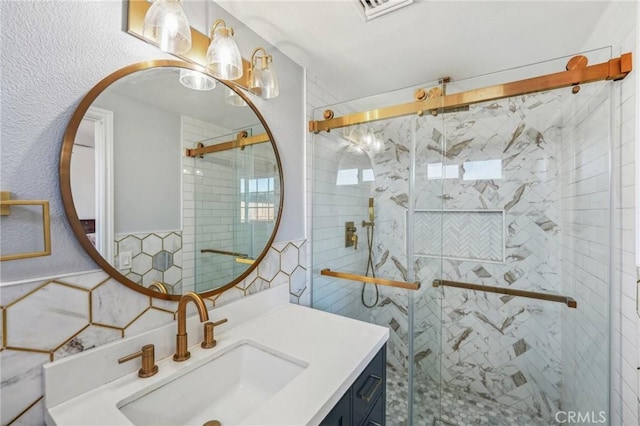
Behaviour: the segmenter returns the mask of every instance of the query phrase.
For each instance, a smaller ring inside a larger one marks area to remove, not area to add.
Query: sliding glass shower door
[[[414,233],[409,231],[414,227],[414,184],[416,131],[426,131],[426,125],[419,129],[416,117],[401,117],[314,135],[313,149],[313,220],[312,253],[313,260],[312,299],[313,307],[319,309],[388,327],[390,336],[387,346],[387,397],[386,414],[389,424],[411,424],[410,395],[414,394],[412,377],[415,365],[423,369],[423,362],[429,362],[429,401],[420,401],[430,422],[439,417],[439,398],[440,292],[424,283],[420,290],[407,290],[397,285],[416,283],[416,272],[429,270],[435,276],[441,276],[441,261],[439,257],[424,258],[414,262]],[[344,274],[382,278],[392,282],[391,286],[368,283],[358,279],[344,280]],[[429,321],[415,322],[416,292],[423,296],[416,308],[429,311]],[[442,135],[441,118],[428,115],[423,122],[429,121],[430,131]],[[437,196],[430,200],[432,211],[437,212],[443,203]],[[336,107],[353,111],[362,107],[357,101]],[[433,180],[430,185],[434,194],[442,193],[442,182]],[[441,147],[431,153],[441,162]],[[413,90],[408,89],[405,96],[413,97]],[[415,358],[422,360],[421,364],[411,364]],[[444,146],[444,140],[441,136],[437,141]],[[438,247],[440,240],[432,241]]]
[[[545,425],[566,423],[568,416],[607,425],[609,409],[609,343],[610,273],[612,120],[610,111],[612,82],[597,82],[573,90],[569,88],[531,94],[361,124],[314,135],[312,150],[312,269],[312,307],[389,327],[390,337],[387,350],[387,424],[432,425]],[[435,82],[423,85],[427,93],[448,95],[563,69],[569,58],[442,85]],[[399,99],[413,99],[413,89],[323,108],[315,113],[317,120],[328,107],[337,115],[391,105]],[[402,283],[421,283],[418,290],[365,283],[352,275],[373,276]],[[592,64],[609,60],[610,48],[586,53]]]

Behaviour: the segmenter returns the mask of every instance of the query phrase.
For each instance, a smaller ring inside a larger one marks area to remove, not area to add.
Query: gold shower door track
[[[201,156],[207,154],[229,150],[238,148],[242,150],[247,146],[263,143],[270,142],[270,138],[268,134],[264,133],[252,136],[248,136],[246,131],[238,132],[237,139],[208,146],[204,146],[201,142],[198,144],[198,148],[190,149],[186,149],[186,156],[191,157]]]
[[[625,53],[618,57],[603,63],[587,66],[587,59],[583,56],[576,56],[568,62],[566,71],[541,76],[448,95],[441,96],[378,109],[350,114],[333,118],[333,112],[329,110],[325,111],[325,120],[309,121],[309,131],[316,133],[333,129],[380,120],[414,114],[422,115],[426,113],[436,114],[443,111],[463,107],[482,102],[567,87],[574,86],[572,90],[574,94],[580,90],[579,85],[603,80],[621,80],[632,70],[632,53]]]

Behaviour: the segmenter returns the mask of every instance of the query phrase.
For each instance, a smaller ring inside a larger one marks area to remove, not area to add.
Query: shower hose
[[[367,227],[367,236],[368,256],[367,265],[366,269],[365,276],[370,276],[375,278],[375,271],[373,261],[373,224]],[[375,298],[374,302],[370,305],[366,303],[365,298],[365,290],[367,285],[364,281],[362,284],[361,296],[361,300],[363,305],[368,308],[372,308],[376,306],[379,300],[379,294],[378,285],[374,283],[375,291]]]

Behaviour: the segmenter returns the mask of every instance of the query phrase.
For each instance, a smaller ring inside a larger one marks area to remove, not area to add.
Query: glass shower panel
[[[240,211],[240,186],[237,168],[244,160],[238,153],[239,149],[231,149],[205,155],[196,159],[196,166],[194,171],[195,187],[195,232],[194,251],[195,267],[194,272],[195,290],[199,292],[211,290],[227,283],[234,278],[237,267],[233,253],[237,253],[234,234]],[[208,139],[205,144],[209,145],[235,138],[235,133],[229,133]]]
[[[278,168],[271,144],[261,143],[247,146],[242,149],[236,148],[211,153],[195,159],[193,170],[194,190],[194,221],[195,225],[194,248],[195,269],[193,273],[196,291],[201,292],[217,288],[232,281],[248,269],[252,261],[259,256],[272,233],[276,218],[280,192]],[[208,139],[205,144],[210,145],[235,139],[238,131]],[[264,129],[258,125],[246,130],[250,137],[253,133],[263,133]]]
[[[611,240],[611,179],[610,160],[612,153],[611,133],[612,125],[611,108],[612,84],[608,82],[599,82],[582,87],[579,97],[567,97],[562,116],[562,131],[560,176],[561,194],[561,290],[563,294],[575,295],[578,305],[578,309],[565,309],[561,310],[562,358],[561,381],[561,404],[564,411],[589,413],[592,423],[608,424],[609,415],[610,383],[609,371],[610,359],[610,324]]]
[[[408,225],[413,219],[412,198],[416,121],[414,117],[400,117],[314,134],[312,149],[313,155],[312,254],[313,258],[312,301],[314,308],[389,327],[390,336],[387,346],[387,424],[411,424],[409,409],[414,352],[413,291],[387,286],[369,284],[321,275],[323,269],[401,281],[415,282],[415,269],[413,263],[413,235],[407,233]],[[407,102],[413,98],[413,90],[406,90],[332,107],[336,114],[362,110],[403,100]],[[439,322],[438,299],[432,302],[429,326],[422,323],[419,327],[419,344],[427,337],[438,342]],[[439,350],[425,349],[418,351],[422,361],[426,356],[434,366],[438,366]],[[439,393],[436,389],[428,402],[432,410],[437,410]],[[431,373],[434,378],[433,391],[440,383],[436,368]],[[438,259],[432,259],[431,272],[438,273]],[[357,238],[357,248],[348,235],[350,227]],[[419,266],[424,267],[430,261],[422,261]]]
[[[457,178],[459,171],[448,163],[446,153],[446,129],[444,125],[444,114],[413,116],[414,145],[413,143],[414,159],[412,166],[412,192],[413,204],[407,214],[407,224],[408,234],[412,234],[411,253],[413,260],[415,279],[421,282],[421,289],[412,294],[412,337],[412,367],[411,396],[412,404],[410,410],[412,420],[411,424],[419,425],[424,424],[433,425],[442,419],[442,362],[441,357],[442,337],[442,290],[432,286],[432,280],[443,275],[443,237],[444,201],[443,190],[446,181]]]
[[[603,419],[608,411],[608,347],[609,199],[609,109],[607,83],[586,84],[576,97],[568,88],[471,105],[468,110],[444,114],[444,132],[443,171],[441,230],[442,276],[417,276],[423,283],[435,279],[574,297],[578,304],[577,310],[551,301],[444,286],[440,287],[442,314],[441,348],[442,408],[440,420],[451,423],[472,422],[495,425],[544,425],[560,423],[568,410]],[[450,84],[448,90],[456,91],[487,86],[494,75]],[[416,376],[416,387],[431,380],[426,373],[423,378]],[[425,191],[416,183],[416,200]],[[420,201],[416,201],[416,216],[422,214]],[[427,140],[427,150],[435,151],[436,145]],[[602,61],[603,51],[593,53],[598,59]],[[515,79],[498,77],[501,82]]]

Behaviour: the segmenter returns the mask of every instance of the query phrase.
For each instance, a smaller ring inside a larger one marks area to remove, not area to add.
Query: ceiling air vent
[[[370,20],[391,12],[398,9],[409,5],[413,3],[413,0],[356,0],[356,1],[364,14],[365,20],[369,21]]]

